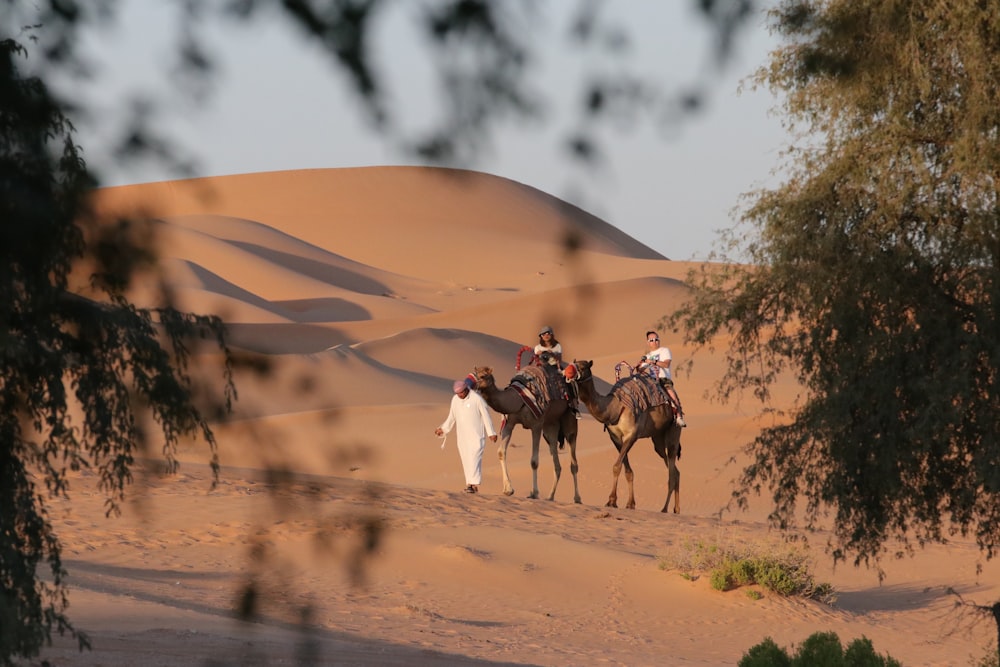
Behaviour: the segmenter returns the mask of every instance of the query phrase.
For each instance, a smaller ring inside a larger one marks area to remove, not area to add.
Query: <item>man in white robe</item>
[[[453,384],[454,395],[451,401],[449,414],[445,421],[434,431],[439,438],[457,427],[457,444],[467,485],[465,489],[466,493],[478,493],[478,487],[482,482],[482,457],[485,447],[485,442],[487,435],[492,443],[498,440],[485,400],[477,393],[470,390],[468,384],[461,379]]]

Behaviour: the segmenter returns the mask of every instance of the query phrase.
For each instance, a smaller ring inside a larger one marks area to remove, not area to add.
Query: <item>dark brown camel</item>
[[[634,474],[628,459],[629,451],[638,439],[651,438],[656,452],[666,463],[668,470],[668,492],[662,512],[667,512],[672,495],[675,499],[673,513],[679,513],[679,470],[675,462],[680,456],[680,441],[681,427],[676,425],[671,407],[666,403],[649,408],[638,414],[622,402],[615,391],[605,397],[596,391],[592,371],[593,361],[576,361],[566,368],[566,376],[577,383],[580,399],[587,407],[593,417],[603,423],[619,454],[613,466],[613,484],[606,506],[617,507],[617,491],[619,475],[624,464],[629,496],[626,508],[635,509],[634,486]],[[629,378],[621,382],[639,381]]]
[[[532,443],[531,466],[533,487],[529,498],[539,498],[537,473],[539,462],[539,450],[540,440],[543,435],[548,444],[553,461],[555,478],[547,500],[554,500],[561,473],[559,434],[561,428],[565,441],[569,443],[571,462],[570,468],[573,478],[575,503],[581,503],[578,482],[578,465],[576,451],[576,444],[578,427],[576,417],[564,397],[551,397],[541,417],[536,417],[513,386],[502,390],[497,387],[491,367],[475,367],[474,372],[478,389],[491,409],[505,416],[499,439],[498,456],[500,462],[505,495],[512,495],[514,491],[509,476],[506,453],[514,428],[519,424],[531,432]]]

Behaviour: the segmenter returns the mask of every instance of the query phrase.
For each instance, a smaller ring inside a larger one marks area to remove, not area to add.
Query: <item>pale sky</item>
[[[636,46],[633,62],[680,92],[699,80],[708,83],[708,107],[665,130],[644,124],[607,135],[611,149],[609,166],[598,172],[582,172],[563,158],[557,139],[575,112],[568,95],[577,88],[579,74],[595,64],[578,59],[554,29],[544,33],[541,65],[534,78],[537,88],[551,95],[551,121],[543,127],[508,126],[502,129],[490,151],[469,167],[519,181],[576,204],[672,259],[704,259],[712,248],[719,228],[732,226],[731,212],[741,194],[775,180],[770,176],[787,136],[772,110],[776,103],[768,92],[737,91],[738,83],[764,62],[776,43],[759,22],[739,35],[734,56],[721,73],[712,63],[709,36],[688,0],[613,0],[608,4],[616,17],[627,16]],[[87,51],[100,64],[101,77],[88,86],[90,103],[97,109],[93,122],[78,123],[86,158],[109,185],[166,180],[178,177],[162,165],[123,168],[101,153],[103,131],[116,119],[116,108],[138,91],[154,95],[161,101],[156,124],[195,157],[197,174],[207,176],[276,170],[416,163],[367,129],[361,109],[340,72],[286,22],[264,15],[252,25],[203,26],[201,30],[220,68],[215,84],[199,105],[168,91],[167,61],[175,46],[177,28],[172,3],[121,0],[121,24],[86,40]],[[404,11],[394,11],[395,19],[381,27],[378,56],[385,64],[391,88],[397,92],[391,110],[415,128],[434,112],[428,65],[413,56],[415,42],[409,34]],[[572,6],[564,0],[555,1],[553,12]]]

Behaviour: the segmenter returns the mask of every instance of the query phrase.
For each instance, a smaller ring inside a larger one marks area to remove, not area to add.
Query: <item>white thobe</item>
[[[496,435],[486,402],[476,391],[469,391],[464,400],[456,394],[452,399],[448,416],[440,426],[441,430],[446,434],[456,427],[457,444],[467,484],[478,485],[482,483],[482,457],[485,446],[486,437]]]

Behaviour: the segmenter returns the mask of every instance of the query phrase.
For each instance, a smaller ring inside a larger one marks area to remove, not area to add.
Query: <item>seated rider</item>
[[[670,368],[672,360],[671,351],[665,346],[660,346],[660,338],[657,331],[646,331],[646,340],[648,350],[639,363],[638,370],[649,370],[654,372],[659,383],[676,406],[676,423],[682,427],[686,427],[683,410],[672,380]]]
[[[565,368],[562,359],[562,346],[555,337],[551,326],[543,326],[538,335],[539,341],[534,348],[534,354],[541,364],[548,364],[559,370]],[[575,394],[574,385],[570,384],[567,392],[570,407],[579,419],[579,410],[577,404],[578,398]]]
[[[562,365],[562,349],[561,345],[555,337],[552,327],[546,326],[541,329],[538,336],[539,342],[534,347],[534,355],[543,363],[548,363],[561,369]],[[543,354],[547,355],[547,361],[542,360]]]

